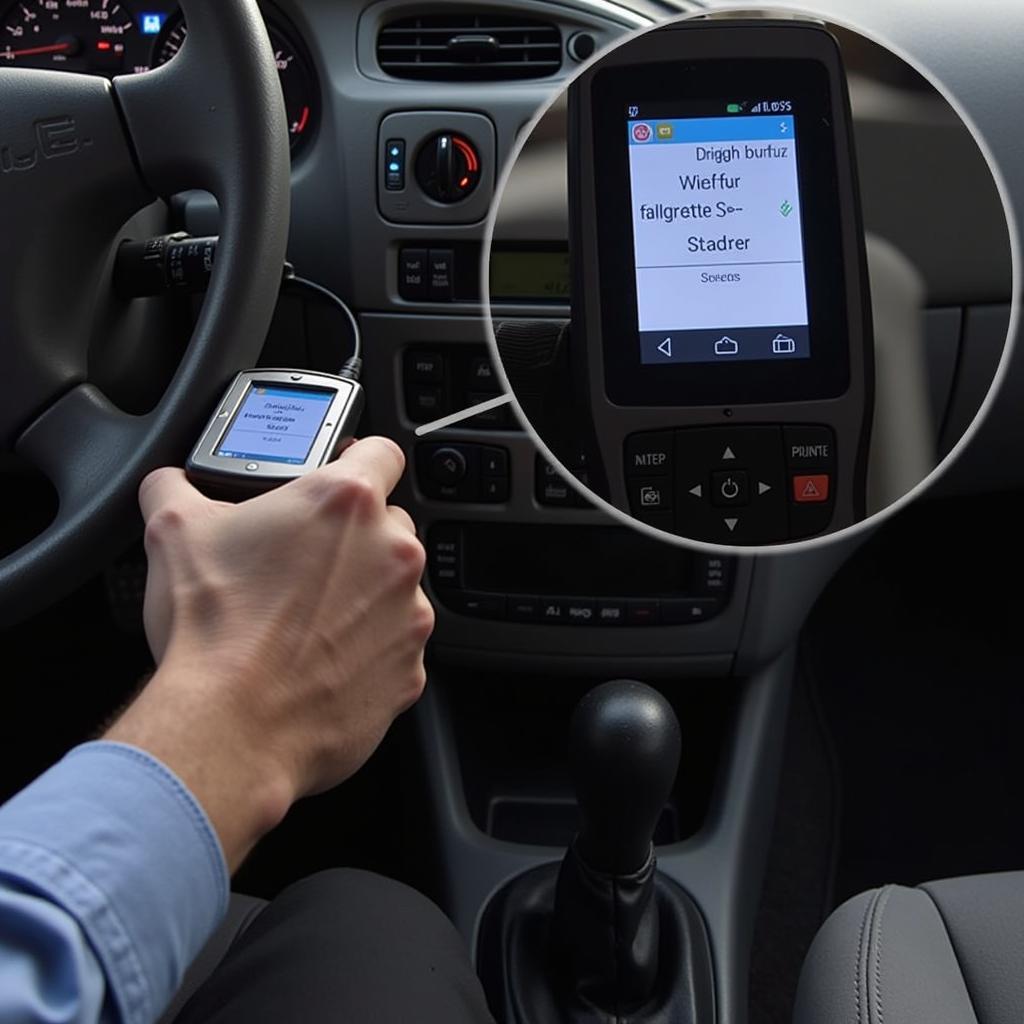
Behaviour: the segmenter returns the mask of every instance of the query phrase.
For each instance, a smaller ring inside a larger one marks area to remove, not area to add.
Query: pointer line
[[[504,394],[428,423],[416,427],[415,432],[416,436],[421,436],[455,424],[476,415],[484,413],[508,404],[511,400],[511,394]]]

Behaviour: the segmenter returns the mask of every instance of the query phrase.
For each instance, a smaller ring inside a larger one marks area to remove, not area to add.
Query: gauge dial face
[[[107,74],[115,74],[125,70],[126,54],[138,31],[132,14],[126,5],[118,0],[18,0],[6,13],[0,26],[0,67],[5,62],[18,66]]]
[[[315,85],[307,63],[282,32],[268,23],[268,32],[278,69],[284,97],[293,151],[306,136],[311,128],[315,93]],[[179,14],[168,22],[158,42],[153,62],[156,67],[172,59],[181,49],[187,36],[187,26]]]

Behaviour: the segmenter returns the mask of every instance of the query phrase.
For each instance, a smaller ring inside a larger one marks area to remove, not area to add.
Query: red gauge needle
[[[8,50],[0,51],[0,56],[11,58],[65,52],[71,49],[73,44],[69,42],[61,42],[49,45],[27,48],[16,50]]]

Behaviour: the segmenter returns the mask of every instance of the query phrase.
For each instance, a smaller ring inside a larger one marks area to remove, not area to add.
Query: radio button
[[[541,604],[541,598],[530,596],[515,595],[508,598],[507,611],[509,620],[525,622],[534,621],[540,618]]]
[[[469,375],[473,388],[498,392],[500,389],[491,360],[487,357],[473,357],[469,363]]]
[[[461,558],[459,531],[455,528],[442,526],[431,529],[428,539],[427,548],[431,579],[435,586],[439,588],[458,586],[460,580]]]
[[[430,475],[434,482],[440,485],[454,485],[460,481],[466,476],[467,464],[465,456],[459,449],[452,447],[442,447],[435,450],[430,457],[429,467]]]
[[[488,447],[483,449],[481,460],[481,471],[484,476],[497,476],[504,477],[508,475],[509,468],[508,453],[506,449]]]
[[[443,388],[434,386],[425,386],[411,389],[407,396],[407,408],[410,419],[416,422],[428,422],[443,415],[445,411]]]
[[[728,559],[718,556],[704,556],[698,576],[698,584],[708,591],[724,591],[729,589],[731,568],[732,564]]]
[[[407,301],[419,301],[428,299],[430,292],[430,283],[427,274],[428,251],[424,249],[412,248],[400,250],[399,259],[399,273],[398,288],[400,296]]]
[[[437,352],[413,350],[406,353],[404,363],[405,379],[407,384],[412,385],[425,383],[432,384],[440,384],[444,382],[445,374],[444,357]]]
[[[660,603],[661,623],[675,625],[699,622],[711,617],[718,609],[718,601],[711,598],[701,599],[663,599]]]
[[[570,508],[588,508],[588,502],[574,490],[556,468],[547,462],[539,453],[535,463],[535,497],[538,504],[547,507]],[[569,467],[579,482],[587,484],[587,472],[585,462],[581,460]]]
[[[660,617],[660,604],[658,600],[641,599],[637,600],[630,600],[627,605],[627,620],[629,625],[647,625],[656,624]]]
[[[481,500],[490,503],[502,503],[508,500],[510,492],[509,478],[494,478],[485,478],[481,481],[480,488]]]
[[[546,622],[565,622],[567,619],[566,606],[567,602],[563,599],[557,598],[543,597],[540,602],[540,619]]]
[[[470,591],[457,591],[448,599],[451,606],[457,611],[470,616],[483,618],[502,619],[506,618],[506,599],[504,595],[487,594]]]
[[[596,624],[609,626],[625,624],[626,619],[626,602],[619,600],[600,600],[597,605]]]
[[[595,623],[595,610],[594,601],[571,599],[565,602],[566,614],[566,621],[574,624],[585,625],[591,625]]]

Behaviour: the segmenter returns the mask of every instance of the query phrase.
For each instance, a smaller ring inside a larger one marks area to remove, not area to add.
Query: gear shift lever
[[[480,970],[498,1018],[509,1024],[620,1024],[624,1020],[661,1024],[698,1024],[714,1017],[714,983],[708,939],[698,908],[676,881],[658,872],[651,838],[674,783],[680,759],[680,729],[672,708],[659,693],[638,682],[617,681],[594,688],[577,706],[570,725],[569,752],[582,826],[561,863],[544,864],[515,878],[494,897],[485,914],[480,941]]]
[[[575,844],[576,854],[594,871],[615,876],[640,872],[649,859],[654,831],[673,786],[679,766],[681,743],[679,723],[670,705],[658,692],[638,682],[617,681],[601,685],[585,696],[574,713],[570,728],[570,761],[582,822]]]
[[[570,755],[582,821],[580,831],[565,857],[557,880],[549,957],[550,972],[571,1002],[615,1019],[635,1012],[651,998],[658,977],[660,932],[652,835],[675,780],[681,749],[679,724],[671,707],[660,694],[639,682],[615,681],[595,688],[578,705],[570,726]]]

